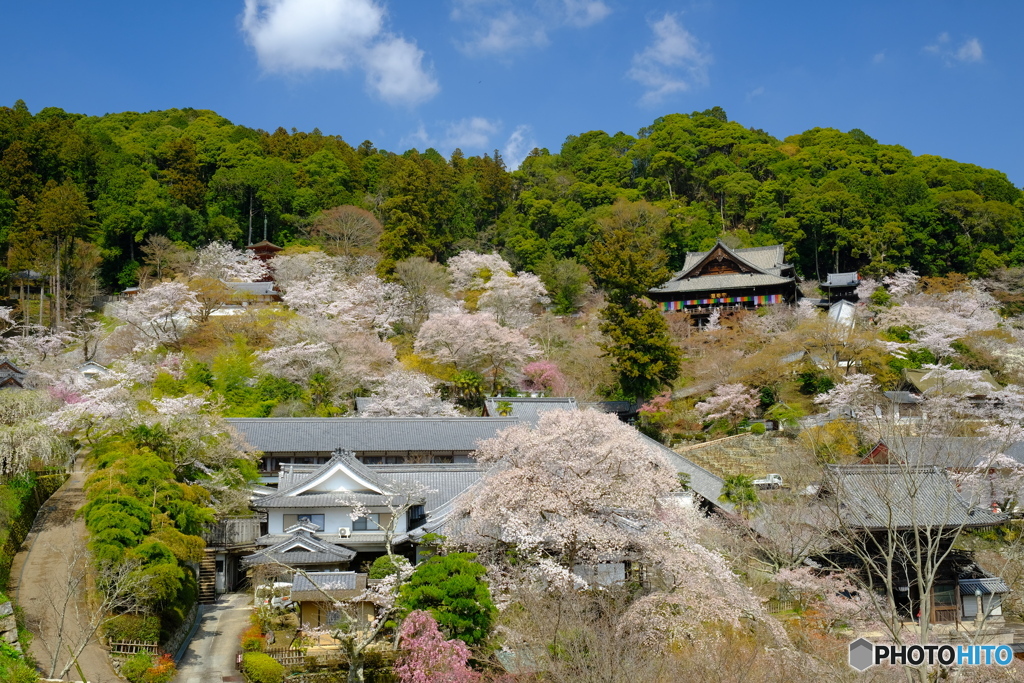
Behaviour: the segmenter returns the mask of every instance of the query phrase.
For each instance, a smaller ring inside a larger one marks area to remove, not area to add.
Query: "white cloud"
[[[612,12],[603,0],[534,0],[533,4],[511,0],[454,0],[451,19],[471,25],[470,37],[460,45],[464,51],[471,54],[503,55],[549,44],[549,33],[562,27],[585,28],[600,22]]]
[[[976,38],[970,38],[956,51],[956,58],[962,62],[979,62],[983,60],[983,52],[981,44]]]
[[[886,58],[886,54],[884,50],[873,55],[872,59],[872,63],[877,65],[878,64],[882,64]]]
[[[344,70],[359,68],[365,72],[368,88],[383,100],[393,104],[415,104],[431,98],[439,91],[439,86],[430,69],[423,64],[424,53],[413,43],[385,31],[384,22],[387,13],[378,0],[245,0],[241,24],[247,41],[254,49],[261,67],[268,72],[285,74],[310,72],[316,70]]]
[[[747,93],[746,97],[746,101],[749,102],[758,97],[762,96],[765,92],[764,86],[759,86]]]
[[[407,136],[401,141],[403,145],[413,145],[424,149],[432,147],[446,154],[458,148],[471,154],[475,152],[490,152],[492,148],[492,137],[501,130],[501,122],[481,117],[469,117],[456,121],[438,122],[437,127],[444,131],[439,134],[431,135],[422,123],[415,132]]]
[[[628,76],[643,85],[647,89],[640,102],[649,105],[660,103],[666,96],[687,91],[694,85],[706,85],[708,81],[707,69],[712,62],[711,55],[704,46],[678,22],[675,16],[667,13],[662,19],[651,24],[655,40],[645,50],[634,55]]]
[[[538,146],[533,136],[533,132],[531,127],[527,125],[519,125],[513,131],[506,142],[502,151],[502,156],[507,168],[511,170],[517,169],[529,153]]]
[[[440,88],[437,82],[424,67],[423,62],[424,53],[413,44],[401,38],[390,37],[371,46],[365,54],[365,66],[368,84],[384,100],[393,104],[414,104],[428,100],[438,93]]]
[[[943,32],[937,38],[935,43],[923,47],[924,52],[934,55],[942,59],[946,66],[952,66],[956,63],[979,63],[984,61],[984,54],[981,42],[975,37],[968,38],[958,47],[953,47],[950,34]]]

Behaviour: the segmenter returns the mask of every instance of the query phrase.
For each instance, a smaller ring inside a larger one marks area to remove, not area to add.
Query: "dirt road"
[[[77,462],[76,470],[67,481],[47,502],[40,512],[22,549],[15,558],[12,569],[11,594],[24,611],[27,625],[34,635],[30,651],[46,677],[56,661],[56,674],[60,673],[69,658],[67,647],[75,649],[82,640],[89,637],[89,642],[78,661],[89,683],[119,683],[123,680],[115,674],[105,651],[98,643],[95,636],[87,636],[90,612],[84,600],[84,585],[69,593],[67,586],[75,586],[69,562],[76,555],[76,549],[84,547],[86,533],[84,522],[74,514],[85,502],[83,488],[85,474]],[[67,680],[80,680],[73,667]]]

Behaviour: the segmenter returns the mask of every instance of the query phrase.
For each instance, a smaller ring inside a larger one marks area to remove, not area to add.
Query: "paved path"
[[[58,491],[48,500],[40,511],[21,551],[16,556],[12,567],[11,594],[24,612],[27,625],[34,635],[29,651],[44,673],[48,675],[55,650],[60,649],[56,671],[60,672],[68,658],[67,645],[75,646],[88,636],[89,642],[78,661],[89,683],[118,683],[123,680],[115,674],[105,650],[88,631],[88,624],[92,613],[84,598],[86,591],[83,583],[75,583],[74,567],[69,567],[69,562],[84,546],[86,535],[84,522],[74,514],[86,502],[82,487],[86,476],[78,461],[76,470]],[[87,559],[79,552],[78,570],[84,570]],[[70,673],[71,680],[79,680],[73,667]]]
[[[250,624],[251,603],[248,593],[222,594],[214,605],[204,606],[199,627],[179,665],[179,671],[173,683],[217,683],[243,681],[241,674],[235,670],[235,658],[238,651],[241,634]]]

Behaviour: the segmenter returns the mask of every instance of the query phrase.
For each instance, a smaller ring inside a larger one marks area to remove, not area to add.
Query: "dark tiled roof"
[[[541,414],[554,410],[577,410],[578,406],[575,399],[570,397],[563,398],[547,397],[540,398],[522,397],[494,397],[486,399],[485,404],[488,415],[492,417],[502,417],[500,410],[500,404],[504,402],[508,403],[511,410],[509,417],[515,418],[535,425],[539,420]]]
[[[856,287],[859,283],[858,272],[850,272],[848,273],[829,273],[826,282],[820,284],[819,286],[827,288],[834,287]]]
[[[963,596],[973,596],[978,589],[983,594],[1009,593],[1010,589],[1001,577],[993,577],[991,578],[969,579],[960,579],[959,584],[960,594]]]
[[[1006,515],[991,513],[982,508],[970,506],[957,492],[943,470],[936,467],[903,465],[863,465],[841,466],[831,465],[826,470],[826,488],[835,498],[842,521],[849,527],[871,529],[918,529],[946,527],[956,528],[995,525],[1005,521]]]
[[[279,452],[332,452],[340,447],[360,453],[370,451],[472,451],[476,449],[478,441],[491,438],[499,431],[520,422],[514,418],[413,418],[397,417],[375,418],[230,418],[226,421],[240,432],[253,449],[268,453]]]
[[[921,397],[911,392],[905,391],[887,391],[883,394],[894,403],[899,404],[920,404],[923,400]]]

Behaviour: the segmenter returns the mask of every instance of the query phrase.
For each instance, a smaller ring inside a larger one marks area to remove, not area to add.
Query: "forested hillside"
[[[8,272],[31,269],[53,277],[58,269],[71,290],[76,274],[99,267],[99,284],[108,290],[136,284],[142,242],[154,233],[196,247],[218,239],[241,245],[264,238],[285,246],[307,238],[316,214],[341,204],[369,209],[384,227],[379,246],[385,275],[400,260],[415,255],[443,261],[465,248],[502,253],[514,267],[535,271],[560,260],[586,256],[587,245],[617,200],[652,204],[637,216],[660,234],[671,267],[679,267],[687,250],[706,248],[720,235],[741,247],[783,242],[802,276],[820,280],[828,271],[857,269],[875,277],[908,265],[925,276],[955,272],[983,275],[1000,266],[1024,264],[1024,198],[1003,173],[881,144],[859,130],[814,129],[782,140],[730,121],[722,109],[661,117],[635,135],[594,131],[568,136],[559,153],[536,149],[515,172],[506,168],[499,154],[467,158],[457,149],[448,160],[434,150],[387,153],[366,140],[355,147],[337,136],[280,129],[272,133],[235,125],[211,111],[187,109],[88,117],[49,107],[33,115],[22,101],[0,109],[0,243]]]

